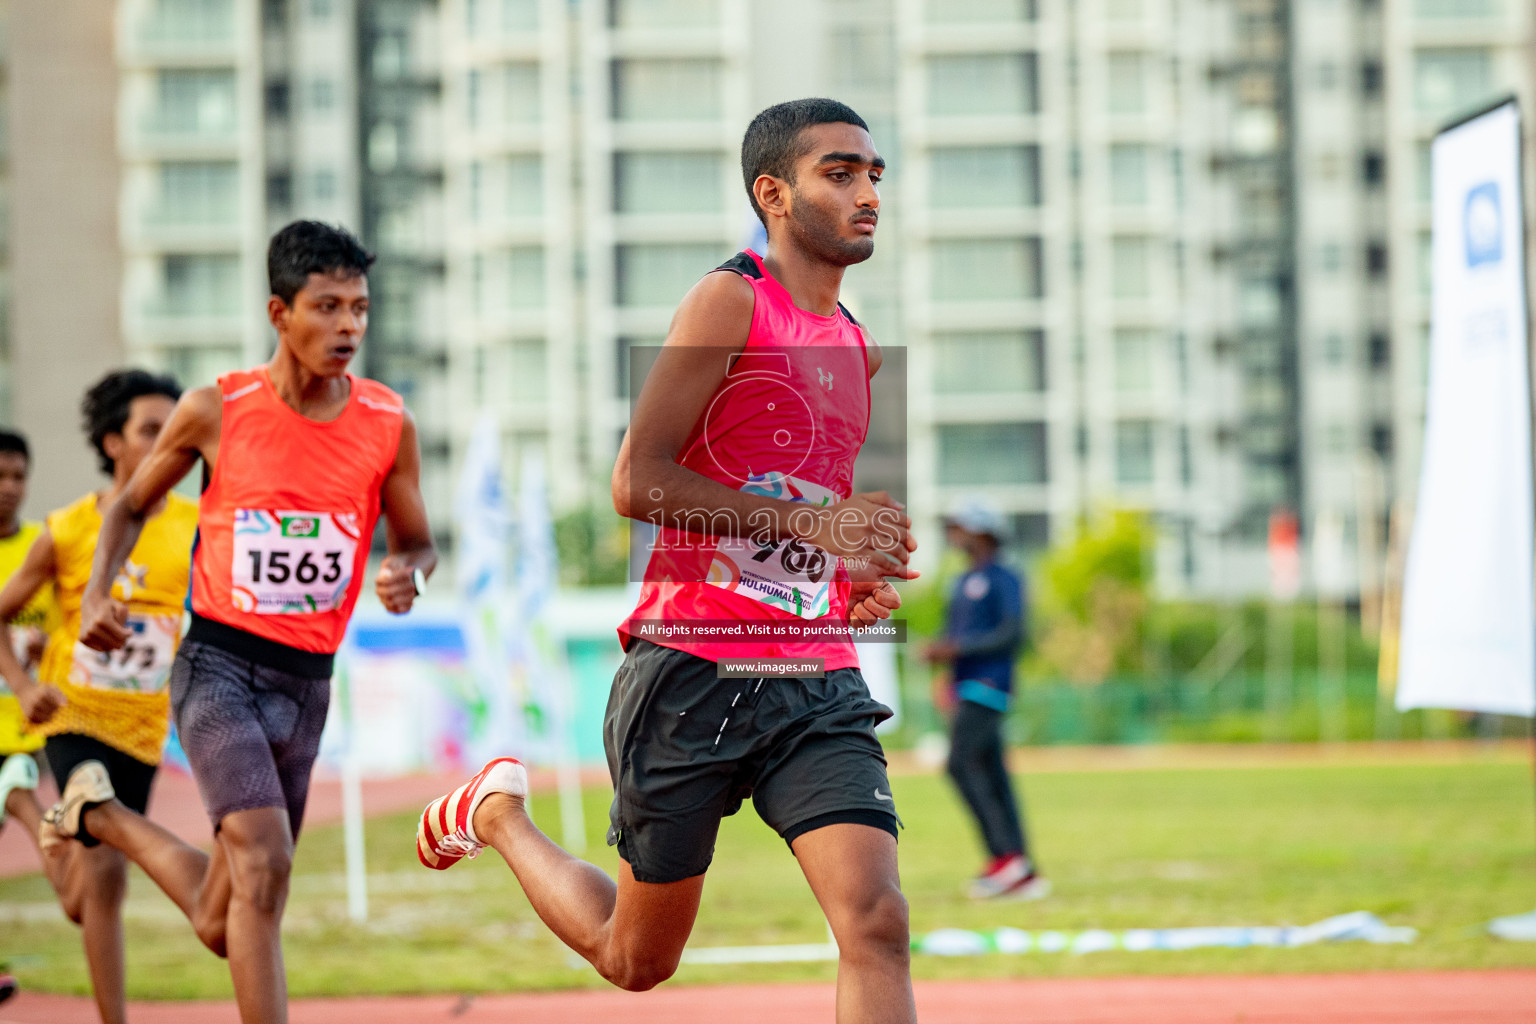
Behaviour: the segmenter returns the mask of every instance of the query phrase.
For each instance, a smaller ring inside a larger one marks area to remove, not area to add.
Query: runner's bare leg
[[[605,979],[626,990],[643,991],[654,987],[674,974],[696,917],[705,875],[670,883],[646,883],[635,880],[628,864],[622,862],[617,885],[599,868],[569,854],[538,830],[525,810],[523,799],[499,793],[488,795],[474,813],[474,834],[501,854],[518,879],[537,914],[560,939],[592,964]]]
[[[114,800],[88,809],[82,817],[88,833],[118,850],[144,870],[190,920],[201,941],[220,957],[226,955],[225,932],[230,894],[228,859],[222,841],[216,841],[212,856],[192,846],[162,827]]]
[[[806,833],[795,840],[792,848],[837,940],[839,951],[836,1024],[911,1024],[916,1018],[910,973],[910,939],[907,902],[900,892],[895,838],[881,829],[859,824],[834,824]]]

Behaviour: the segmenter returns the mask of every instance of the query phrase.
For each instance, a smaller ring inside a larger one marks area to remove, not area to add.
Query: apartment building
[[[1084,511],[1110,505],[1145,509],[1158,531],[1158,584],[1170,592],[1213,594],[1263,590],[1264,535],[1271,510],[1372,527],[1393,495],[1412,495],[1423,416],[1429,138],[1449,115],[1511,90],[1531,100],[1534,26],[1529,6],[1512,0],[117,0],[109,24],[115,116],[116,320],[126,358],[170,369],[192,384],[266,355],[264,246],[270,231],[296,215],[354,225],[380,256],[364,370],[401,391],[418,417],[434,521],[450,524],[456,463],[483,414],[500,424],[509,471],[540,447],[560,508],[606,501],[606,479],[627,419],[631,353],[660,343],[678,298],[702,275],[761,231],[750,213],[736,164],[741,128],[769,102],[809,94],[838,95],[865,115],[891,166],[878,254],[848,274],[845,296],[879,341],[906,354],[907,402],[876,440],[906,449],[900,484],[921,530],[962,494],[986,493],[1010,514],[1027,546],[1064,536]],[[0,410],[23,367],[0,340]],[[28,339],[43,322],[22,310],[13,323]],[[885,465],[869,482],[886,485],[901,474]]]

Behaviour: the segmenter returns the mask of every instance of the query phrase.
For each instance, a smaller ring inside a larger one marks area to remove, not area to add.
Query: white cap
[[[959,502],[944,520],[946,524],[954,525],[970,533],[980,535],[988,535],[1001,544],[1010,534],[1005,518],[994,506],[980,498],[970,497]]]

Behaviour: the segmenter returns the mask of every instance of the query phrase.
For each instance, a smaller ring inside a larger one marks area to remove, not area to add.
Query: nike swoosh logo
[[[877,800],[888,802],[893,802],[893,799],[890,795],[884,794],[876,788],[874,791],[874,795]]]

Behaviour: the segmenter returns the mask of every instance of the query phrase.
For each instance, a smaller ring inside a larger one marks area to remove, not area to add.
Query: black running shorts
[[[875,726],[893,713],[872,698],[857,668],[829,670],[825,677],[720,679],[715,661],[634,639],[611,687],[604,728],[605,748],[614,790],[608,837],[640,882],[668,883],[703,874],[711,862],[720,819],[737,811],[749,795],[760,817],[788,843],[814,829],[837,823],[866,824],[896,834],[899,823]]]
[[[201,796],[216,831],[224,817],[239,810],[280,806],[287,809],[293,836],[298,838],[314,763],[330,700],[330,677],[314,678],[281,671],[190,636],[181,645],[171,671],[170,685],[173,717]]]
[[[146,763],[93,737],[71,733],[63,733],[46,738],[44,751],[48,764],[60,790],[64,788],[71,773],[82,763],[92,760],[100,761],[107,771],[117,799],[127,807],[141,814],[146,813],[157,766]],[[83,845],[96,846],[99,841],[82,830],[78,838]]]

